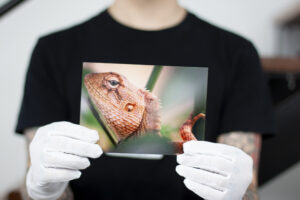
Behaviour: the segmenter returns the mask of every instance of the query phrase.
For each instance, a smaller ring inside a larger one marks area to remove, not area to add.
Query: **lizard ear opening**
[[[125,105],[125,110],[128,112],[130,112],[134,109],[135,105],[136,104],[128,103]]]

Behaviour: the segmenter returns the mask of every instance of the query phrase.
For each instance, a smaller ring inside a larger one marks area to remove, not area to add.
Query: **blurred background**
[[[260,195],[262,200],[296,199],[300,198],[299,184],[300,180],[300,150],[299,146],[300,136],[300,89],[300,58],[300,0],[228,0],[224,1],[214,0],[180,0],[182,5],[200,17],[212,23],[237,33],[251,40],[258,49],[272,94],[278,129],[278,136],[263,142],[262,157],[260,172]],[[77,0],[29,0],[25,1],[13,0],[0,0],[0,90],[1,94],[0,111],[1,131],[0,148],[0,199],[13,189],[21,184],[24,179],[27,159],[25,138],[14,134],[14,130],[23,92],[25,75],[32,49],[38,37],[83,21],[97,14],[113,1],[107,0],[91,0],[87,1]]]

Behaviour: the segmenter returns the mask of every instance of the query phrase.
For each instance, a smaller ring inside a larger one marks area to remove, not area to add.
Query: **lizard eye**
[[[108,81],[111,88],[117,88],[119,84],[119,82],[117,78],[113,78],[109,80]]]

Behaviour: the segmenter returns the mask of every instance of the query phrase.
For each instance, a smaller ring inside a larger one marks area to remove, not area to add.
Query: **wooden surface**
[[[262,66],[265,72],[276,73],[300,73],[300,58],[262,58],[261,60]]]

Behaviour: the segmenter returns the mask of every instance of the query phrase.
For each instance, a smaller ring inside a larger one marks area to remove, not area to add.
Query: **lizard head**
[[[120,141],[125,139],[132,134],[138,132],[143,119],[146,108],[145,94],[145,90],[139,89],[132,84],[123,76],[117,73],[113,72],[109,72],[105,73],[91,73],[86,75],[84,79],[84,83],[91,98],[93,102],[105,120],[108,125],[116,134],[119,140]]]

